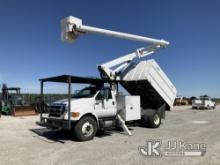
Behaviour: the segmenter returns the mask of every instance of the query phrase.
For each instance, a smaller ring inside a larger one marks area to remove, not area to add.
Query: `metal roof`
[[[5,88],[2,88],[2,90],[20,90],[22,88],[16,87],[9,87]]]
[[[99,79],[101,78],[91,77],[82,77],[71,75],[61,75],[59,76],[52,77],[40,79],[40,81],[45,82],[53,82],[68,83],[70,79],[71,81],[71,83],[89,84],[99,84],[107,82],[112,82],[108,80]]]

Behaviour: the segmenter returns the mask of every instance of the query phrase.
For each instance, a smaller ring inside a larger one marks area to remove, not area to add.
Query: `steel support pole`
[[[44,84],[42,80],[41,81],[41,85],[40,98],[40,120],[42,123],[42,110],[43,106],[42,105],[44,101],[43,94],[43,88]]]
[[[67,79],[68,83],[68,128],[70,131],[71,127],[71,77],[68,77],[68,81]]]

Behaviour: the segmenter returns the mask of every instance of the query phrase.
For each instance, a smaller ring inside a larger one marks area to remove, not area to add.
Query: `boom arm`
[[[134,52],[123,56],[113,60],[105,63],[98,66],[98,68],[101,73],[102,78],[108,78],[112,80],[120,80],[119,73],[124,70],[134,61],[152,54],[158,49],[162,46],[159,45],[154,45],[144,48],[140,48],[138,49]]]
[[[76,40],[80,35],[87,33],[92,33],[124,39],[137,41],[146,43],[151,44],[149,47],[137,49],[136,52],[129,54],[111,61],[103,64],[98,67],[99,71],[101,72],[101,76],[104,78],[108,78],[112,80],[115,80],[120,78],[116,75],[121,71],[127,68],[132,61],[136,60],[149,55],[153,53],[158,49],[162,47],[166,47],[170,43],[168,41],[155,39],[132,34],[125,33],[114,31],[99,28],[83,25],[81,19],[71,16],[70,16],[61,20],[61,26],[62,30],[61,33],[61,37],[62,41],[68,42],[72,42]]]
[[[101,35],[110,36],[124,39],[131,40],[148,43],[158,45],[165,46],[169,45],[169,42],[161,39],[161,40],[151,38],[142,36],[125,33],[114,31],[99,28],[83,25],[82,24],[82,20],[78,18],[71,16],[70,16],[61,20],[61,29],[62,27],[61,37],[62,41],[68,42],[72,42],[80,35],[86,33],[93,33]]]

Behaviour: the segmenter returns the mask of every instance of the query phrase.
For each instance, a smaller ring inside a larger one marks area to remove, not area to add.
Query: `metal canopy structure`
[[[69,83],[67,82],[71,81],[71,83],[89,84],[99,84],[111,82],[110,80],[104,80],[99,78],[93,77],[82,77],[70,75],[62,75],[58,76],[52,77],[40,79],[41,82],[52,82],[65,83]]]
[[[68,114],[67,129],[71,129],[71,119],[70,121],[71,116],[70,111],[71,113],[71,94],[72,84],[75,83],[85,84],[100,85],[100,86],[104,84],[105,83],[109,83],[113,82],[111,80],[107,80],[91,77],[82,77],[70,75],[62,75],[58,76],[52,77],[40,79],[41,85],[41,103],[45,102],[44,101],[43,95],[44,89],[44,83],[48,82],[67,83],[68,85]],[[40,113],[41,123],[42,121],[42,109],[40,109]]]
[[[10,91],[8,90],[14,91],[12,90],[16,91],[20,91],[21,88],[17,87],[11,87],[7,88],[2,88],[2,90],[7,90]]]

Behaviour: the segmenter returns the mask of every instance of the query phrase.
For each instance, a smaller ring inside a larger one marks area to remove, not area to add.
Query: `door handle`
[[[112,105],[115,105],[115,103],[116,102],[112,101]]]

